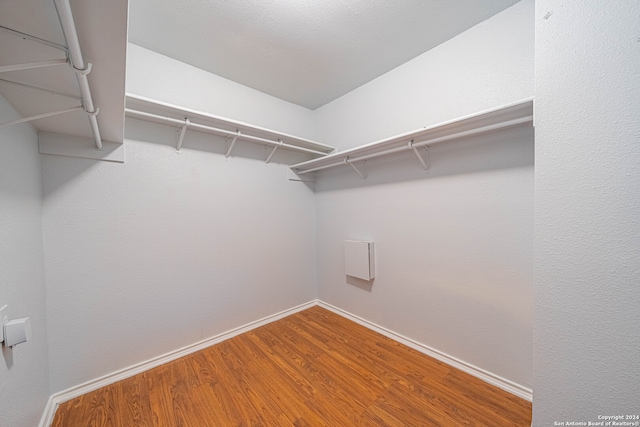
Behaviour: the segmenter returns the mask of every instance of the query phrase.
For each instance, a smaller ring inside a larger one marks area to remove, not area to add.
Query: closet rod
[[[346,163],[350,164],[357,161],[365,160],[385,155],[419,148],[437,143],[455,139],[477,135],[492,131],[532,122],[533,116],[529,115],[524,117],[519,118],[477,128],[427,140],[411,144],[407,144],[402,146],[355,157],[348,157],[335,162],[309,169],[301,170],[295,172],[299,175],[342,165]]]
[[[289,144],[279,141],[275,141],[245,134],[200,124],[190,121],[188,125],[189,129],[198,129],[202,131],[215,133],[224,135],[225,136],[232,136],[241,139],[258,143],[262,143],[287,149],[322,156],[326,156],[327,154],[323,152],[310,149]],[[133,109],[127,108],[124,110],[128,115],[132,115],[169,123],[180,126],[184,126],[185,122],[184,119],[177,119],[145,112]]]
[[[100,110],[95,108],[93,102],[87,76],[91,69],[91,63],[85,64],[82,55],[75,25],[70,5],[68,0],[54,0],[58,16],[68,47],[70,63],[75,72],[82,96],[84,109],[88,116],[96,147],[98,150],[102,150],[103,146],[96,116]]]

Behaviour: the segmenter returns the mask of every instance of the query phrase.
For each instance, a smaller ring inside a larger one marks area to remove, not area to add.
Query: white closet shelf
[[[425,170],[429,168],[428,161],[426,163],[419,150],[421,148],[426,150],[429,145],[451,140],[468,137],[516,126],[533,123],[533,98],[531,98],[504,106],[466,116],[442,123],[395,136],[347,150],[338,152],[319,158],[290,166],[292,170],[299,175],[329,168],[345,165],[350,165],[363,178],[367,177],[352,163],[402,151],[413,151]]]
[[[168,125],[176,126],[179,131],[177,139],[176,149],[180,151],[185,132],[191,130],[223,136],[231,139],[226,156],[230,155],[236,140],[241,140],[274,147],[267,159],[267,163],[278,148],[302,152],[315,156],[325,156],[334,149],[334,147],[291,135],[210,114],[180,107],[166,103],[127,93],[125,113],[127,117]]]
[[[87,113],[94,142],[97,150],[103,150],[103,144],[96,116],[99,112],[99,108],[95,107],[92,96],[87,75],[91,72],[92,64],[84,61],[75,23],[69,0],[53,0],[58,18],[67,46],[63,46],[47,40],[2,26],[0,26],[0,30],[13,36],[34,42],[63,52],[66,58],[52,58],[35,62],[15,64],[0,66],[0,73],[6,72],[43,69],[67,63],[75,74],[81,97],[66,96],[54,90],[49,90],[38,86],[2,79],[5,82],[68,98],[77,98],[81,105],[71,108],[62,108],[55,111],[39,114],[0,124],[2,127],[83,110]]]

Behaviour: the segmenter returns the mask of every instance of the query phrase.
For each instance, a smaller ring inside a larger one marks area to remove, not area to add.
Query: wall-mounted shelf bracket
[[[76,67],[71,63],[70,62],[71,67],[77,75],[84,76],[86,76],[91,72],[92,68],[92,63],[87,63],[86,67],[81,69]]]
[[[353,163],[357,162],[406,151],[412,151],[426,171],[430,169],[428,146],[439,143],[482,135],[501,130],[519,126],[533,126],[533,99],[530,98],[510,104],[419,129],[364,145],[293,165],[290,167],[298,176],[304,174],[349,164],[365,180],[366,174],[357,169]],[[423,147],[426,151],[421,154]]]
[[[68,64],[68,59],[64,58],[60,58],[58,59],[54,59],[42,61],[26,63],[9,65],[0,66],[0,73],[5,72],[19,71],[31,69],[41,68],[58,65],[64,64]]]
[[[177,143],[176,146],[176,150],[180,152],[182,145],[186,131],[190,123],[189,119],[185,117],[184,124],[177,129],[178,135]]]
[[[425,159],[414,144],[414,140],[411,140],[408,144],[408,145],[414,153],[421,164],[425,170],[427,172],[430,168],[429,155],[428,150],[428,146],[424,146],[424,150],[426,157],[426,159]]]
[[[77,100],[77,101],[82,102],[82,98],[79,96],[63,93],[46,88],[41,87],[18,82],[11,80],[4,79],[0,79],[0,82],[31,89],[55,95]]]
[[[99,108],[95,108],[95,110],[94,111],[90,111],[85,107],[87,106],[83,106],[84,111],[91,117],[95,117],[94,118],[99,114]]]
[[[12,29],[4,26],[0,26],[0,31],[8,33],[25,40],[29,40],[49,47],[57,49],[64,52],[66,57],[68,57],[68,49],[67,47],[35,36]]]
[[[366,160],[362,162],[364,167],[364,172],[359,170],[350,160],[348,156],[347,158],[344,159],[344,163],[347,164],[352,167],[355,172],[364,180],[368,179],[367,178],[366,164]]]
[[[241,133],[239,130],[236,130],[236,134],[234,135],[232,140],[226,153],[225,152],[225,157],[228,158],[229,158],[236,142]],[[226,137],[229,138],[230,136]]]
[[[104,141],[103,150],[96,150],[92,144],[93,138],[56,134],[42,131],[38,133],[38,142],[39,152],[43,154],[73,157],[112,162],[123,163],[125,160],[125,144]]]
[[[19,119],[14,120],[0,124],[0,127],[3,127],[17,124],[31,121],[39,119],[45,118],[81,110],[85,108],[82,106],[78,106],[70,108],[36,115]]]
[[[229,157],[237,141],[240,140],[272,148],[266,162],[272,161],[276,149],[300,152],[315,157],[323,157],[335,149],[331,146],[295,136],[206,113],[177,106],[131,94],[127,94],[125,112],[128,117],[164,124],[170,124],[174,126],[183,126],[185,118],[189,118],[189,131],[208,133],[224,137],[226,148],[225,158]]]
[[[275,145],[265,161],[265,164],[268,164],[272,157],[275,153],[277,149],[281,147],[283,145],[283,141],[282,140],[278,140],[279,145]],[[265,147],[266,149],[266,146]]]

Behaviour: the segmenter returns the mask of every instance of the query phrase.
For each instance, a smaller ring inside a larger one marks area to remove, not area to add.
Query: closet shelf
[[[302,138],[217,116],[173,105],[131,94],[127,94],[125,112],[127,117],[158,123],[176,126],[178,132],[176,146],[177,151],[181,149],[184,136],[187,130],[191,130],[224,136],[231,140],[225,156],[229,157],[236,141],[241,140],[273,147],[266,161],[267,163],[278,148],[306,153],[315,156],[325,156],[334,149],[334,147]]]
[[[15,64],[0,66],[0,74],[7,72],[43,69],[65,64],[69,64],[71,72],[75,74],[81,97],[65,95],[57,91],[33,85],[10,80],[0,79],[4,82],[63,97],[79,100],[79,105],[69,108],[69,107],[27,117],[0,124],[0,127],[8,126],[83,110],[87,114],[96,149],[103,150],[103,144],[96,116],[100,110],[94,105],[87,75],[91,72],[92,64],[85,61],[81,50],[75,23],[69,0],[54,0],[55,7],[59,23],[65,39],[67,47],[50,41],[6,27],[0,25],[0,30],[13,36],[13,37],[31,41],[41,45],[60,51],[66,57],[45,59],[41,61]]]
[[[364,145],[351,149],[334,153],[320,158],[292,165],[291,169],[299,175],[324,169],[346,165],[351,166],[364,180],[365,174],[353,163],[402,151],[413,151],[424,169],[429,169],[428,161],[424,159],[420,149],[426,150],[429,145],[451,140],[477,135],[533,122],[533,97],[515,103],[463,117]]]

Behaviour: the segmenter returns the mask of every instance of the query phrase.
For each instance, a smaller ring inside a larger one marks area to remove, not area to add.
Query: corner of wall
[[[0,356],[0,425],[15,426],[28,426],[37,424],[49,394],[48,337],[46,318],[46,298],[44,266],[42,222],[42,192],[41,165],[37,142],[37,133],[30,124],[23,124],[0,128],[0,142],[3,152],[0,161],[0,248],[2,267],[0,271],[0,282],[2,286],[0,305],[8,305],[7,314],[10,318],[30,317],[32,326],[32,339],[9,350],[3,344]],[[21,118],[19,113],[0,95],[0,120]]]

